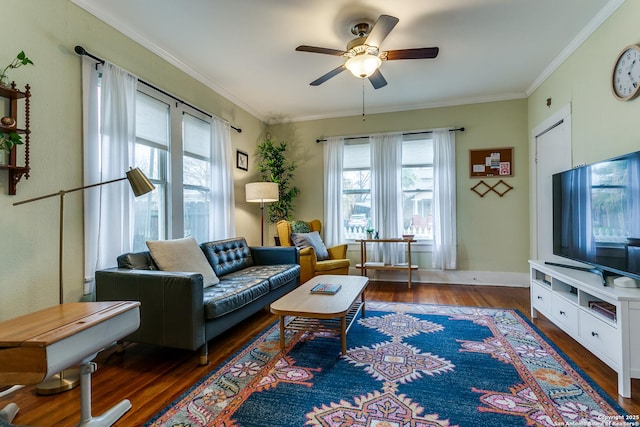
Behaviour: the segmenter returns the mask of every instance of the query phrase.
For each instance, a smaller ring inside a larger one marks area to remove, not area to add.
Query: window
[[[210,184],[211,168],[211,123],[186,113],[183,116],[183,139],[184,143],[183,162],[183,194],[184,216],[184,236],[192,236],[198,241],[208,241],[210,236],[211,194]]]
[[[138,92],[136,99],[136,133],[135,152],[136,166],[140,168],[155,186],[156,190],[135,199],[133,251],[139,251],[146,250],[146,241],[165,239],[167,230],[166,213],[167,215],[166,197],[168,185],[168,179],[167,175],[170,143],[170,105],[141,92]]]
[[[135,199],[133,251],[146,251],[146,241],[187,236],[192,236],[198,241],[211,240],[210,219],[212,205],[211,190],[211,125],[210,118],[184,105],[175,102],[167,96],[140,84],[136,99],[136,132],[135,153],[136,165],[143,171],[156,187],[155,191]]]
[[[402,228],[406,234],[414,234],[417,240],[430,241],[433,237],[432,221],[433,179],[433,141],[428,133],[415,135],[405,135],[402,146],[402,205],[403,209],[402,222]],[[352,240],[366,237],[366,229],[372,228],[371,219],[371,160],[370,145],[367,139],[358,139],[344,144],[343,153],[343,170],[342,174],[343,184],[342,204],[344,223],[345,239]]]
[[[629,228],[627,210],[627,202],[628,198],[627,181],[629,183],[627,159],[618,160],[599,163],[591,167],[591,194],[593,231],[596,242],[605,243],[627,243]]]

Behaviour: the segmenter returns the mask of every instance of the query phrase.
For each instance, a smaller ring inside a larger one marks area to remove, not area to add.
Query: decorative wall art
[[[237,151],[237,168],[246,171],[248,170],[248,154],[242,151],[238,150]]]

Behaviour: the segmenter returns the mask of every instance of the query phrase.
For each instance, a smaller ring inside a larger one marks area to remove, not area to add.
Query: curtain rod
[[[176,101],[186,105],[211,118],[213,117],[211,114],[204,111],[199,108],[194,106],[159,88],[141,79],[138,79],[139,82],[175,100]],[[98,57],[92,54],[87,51],[81,46],[77,45],[74,49],[75,53],[81,56],[87,56],[100,63],[104,64],[105,60]],[[239,133],[241,133],[243,129],[230,125],[230,127]]]
[[[433,131],[422,131],[420,132],[409,132],[401,134],[404,136],[410,135],[429,134],[433,133]],[[363,136],[345,137],[344,140],[351,140],[358,139],[366,138],[370,137],[365,135]],[[459,128],[448,129],[451,133],[453,131],[457,131],[464,132],[465,130],[464,126]],[[316,139],[316,143],[324,142],[328,141],[325,139]]]

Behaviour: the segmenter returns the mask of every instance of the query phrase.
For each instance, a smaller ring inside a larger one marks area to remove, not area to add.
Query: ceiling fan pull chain
[[[365,121],[365,87],[364,78],[360,80],[362,80],[362,121]]]

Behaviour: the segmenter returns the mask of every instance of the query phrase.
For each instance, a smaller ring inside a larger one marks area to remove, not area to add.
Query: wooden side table
[[[91,417],[91,374],[97,369],[97,365],[91,361],[100,351],[138,329],[140,323],[139,302],[115,301],[113,302],[78,302],[61,304],[9,320],[0,323],[0,385],[27,384],[37,384],[48,377],[76,364],[81,364],[81,419],[80,426],[110,426],[127,411],[131,408],[130,402],[125,399],[98,417]]]
[[[410,289],[412,285],[412,271],[418,269],[418,265],[412,264],[411,253],[411,244],[417,241],[413,239],[403,239],[398,238],[394,239],[360,239],[355,241],[360,242],[360,250],[361,260],[359,264],[356,264],[356,268],[361,269],[361,276],[367,276],[367,270],[403,270],[407,271],[408,277],[408,288]],[[367,262],[367,243],[407,243],[407,257],[408,263],[400,265],[382,264],[375,264]]]

